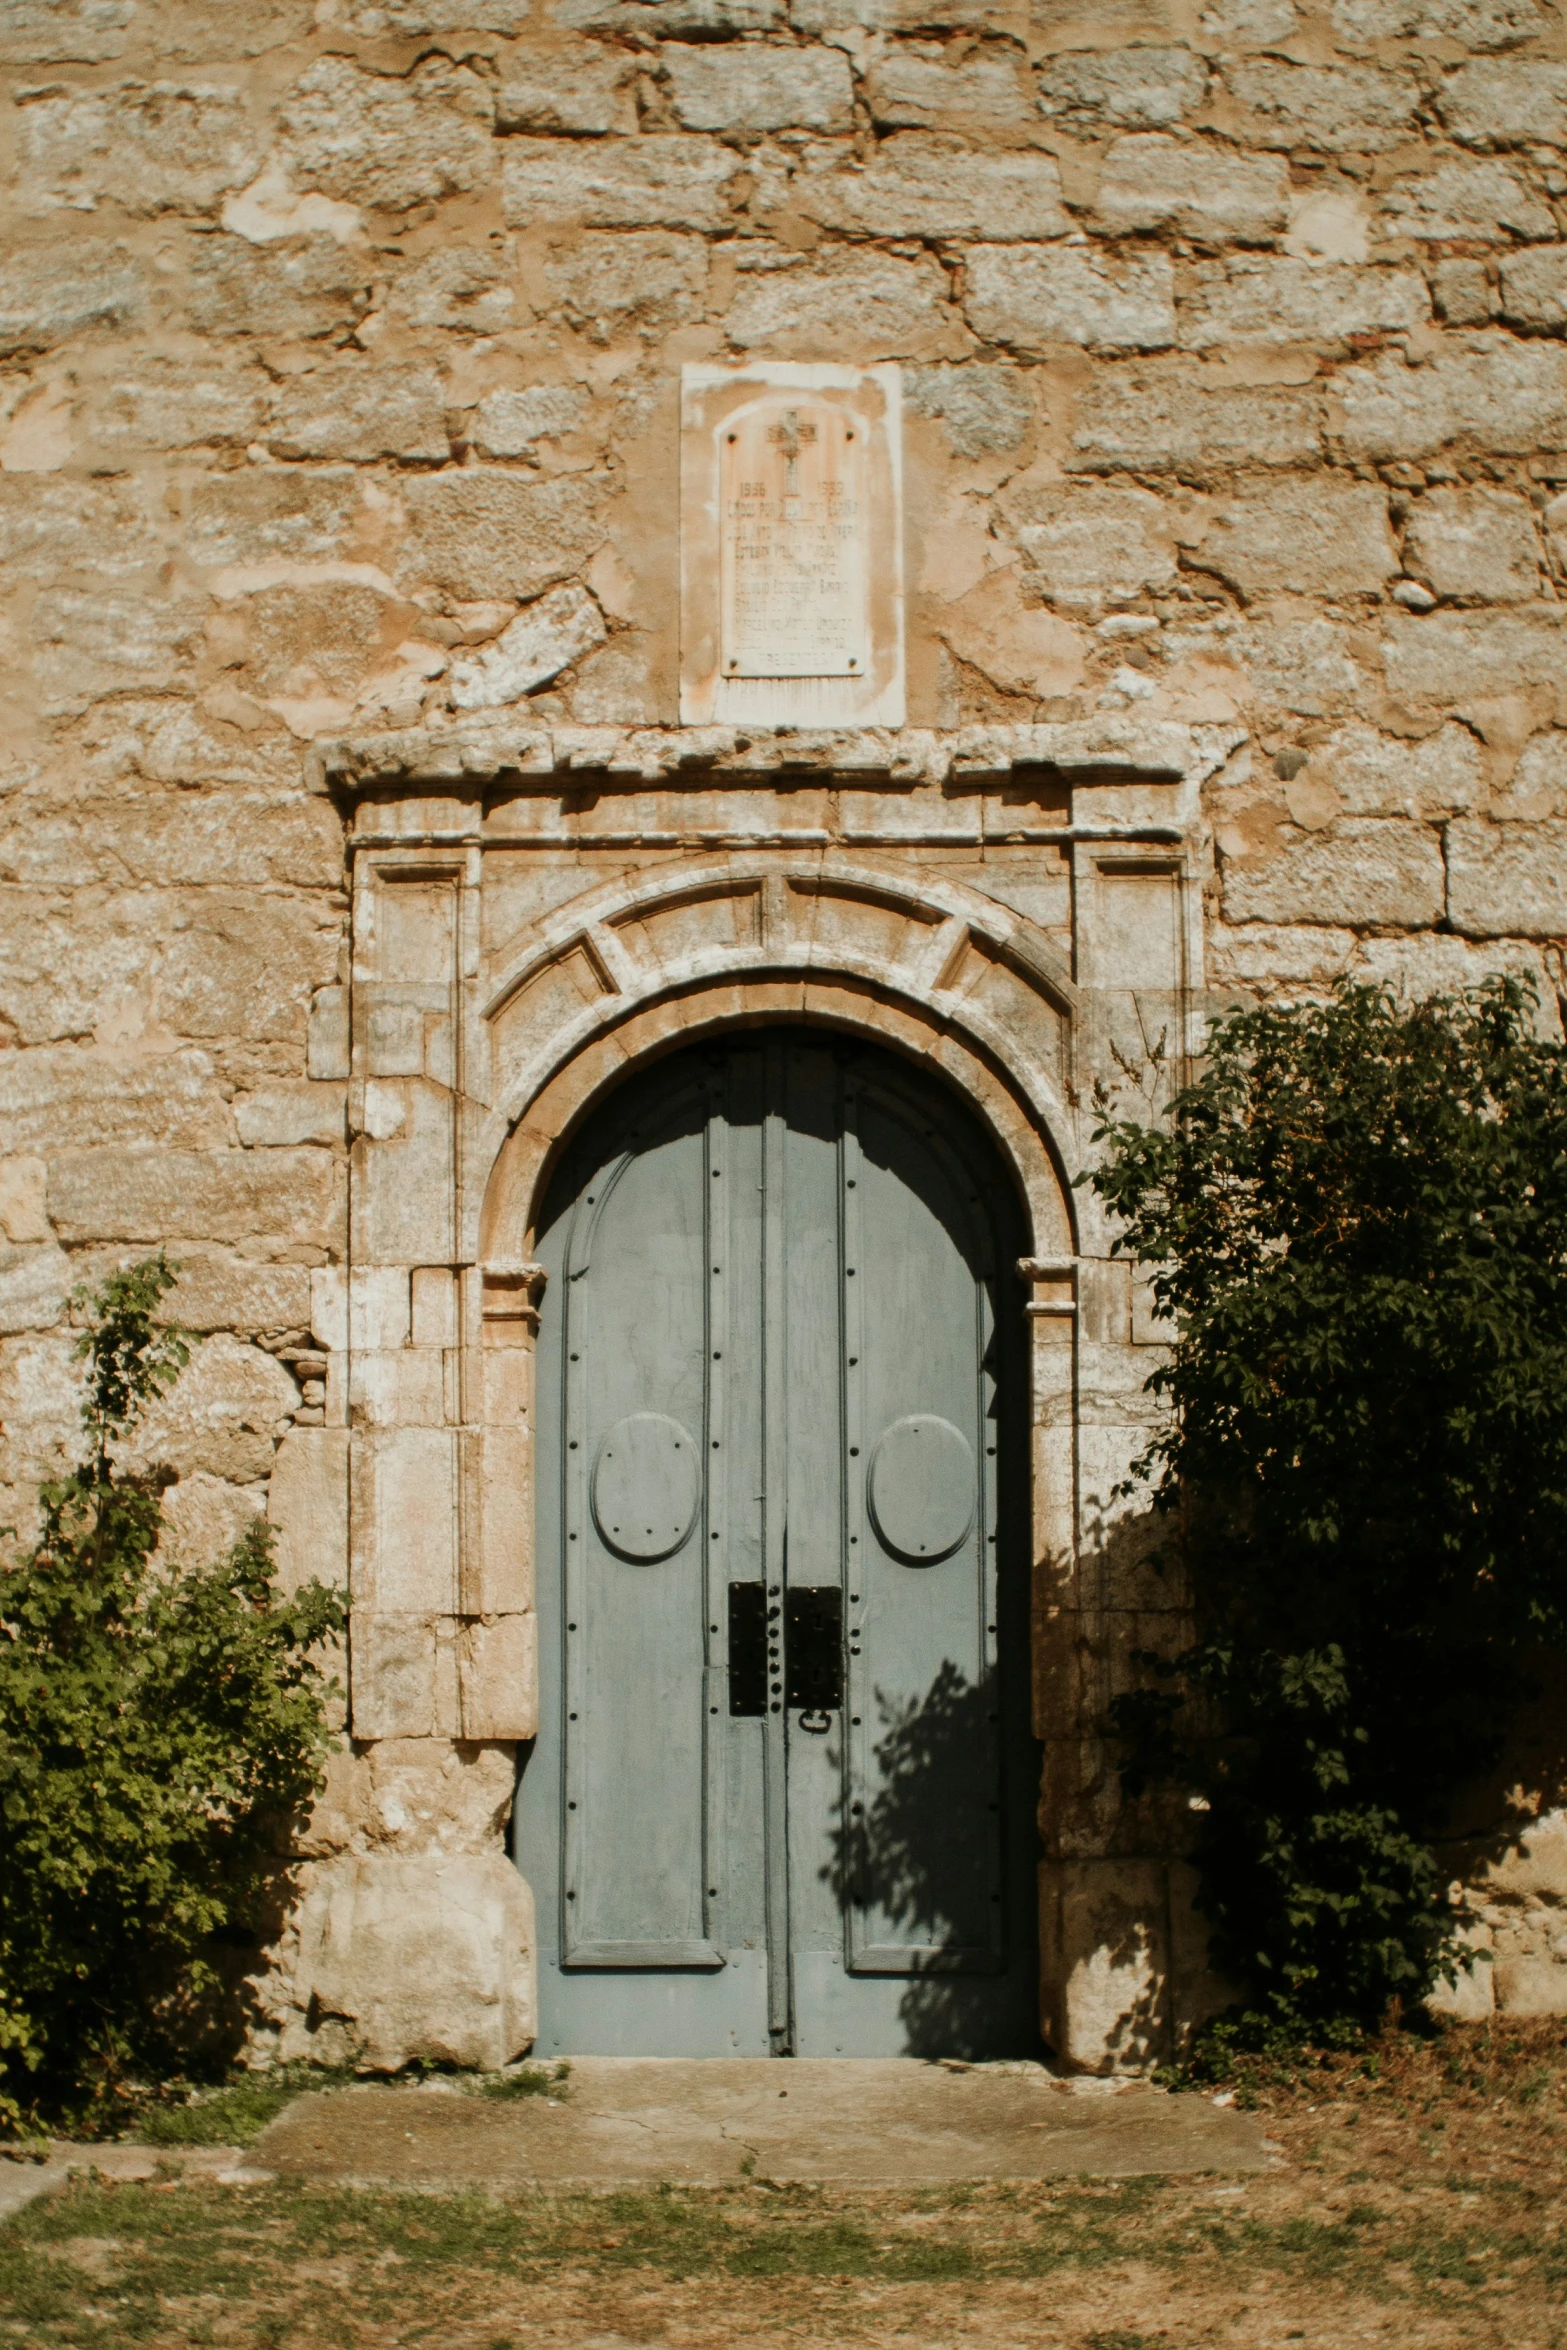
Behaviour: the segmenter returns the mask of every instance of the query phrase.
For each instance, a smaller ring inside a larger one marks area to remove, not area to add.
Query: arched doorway
[[[539,2053],[1027,2055],[1038,2047],[1034,1813],[1039,1771],[1029,1729],[1025,1381],[1011,1268],[1023,1242],[1017,1201],[994,1147],[957,1097],[889,1051],[779,1026],[718,1037],[650,1064],[604,1100],[563,1156],[538,1224],[537,1256],[548,1272],[539,1337],[536,1427],[540,1720],[515,1807],[515,1855],[538,1900]]]

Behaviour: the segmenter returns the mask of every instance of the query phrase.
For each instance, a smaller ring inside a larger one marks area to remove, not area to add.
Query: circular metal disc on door
[[[697,1445],[687,1430],[673,1418],[652,1411],[626,1416],[609,1429],[601,1443],[592,1476],[592,1511],[597,1530],[607,1547],[623,1558],[638,1563],[655,1563],[678,1552],[692,1530],[701,1496]]]
[[[867,1472],[867,1502],[873,1525],[884,1547],[905,1563],[925,1566],[946,1558],[960,1547],[973,1525],[977,1491],[974,1454],[965,1436],[951,1422],[936,1414],[910,1414],[891,1424],[877,1441]]]

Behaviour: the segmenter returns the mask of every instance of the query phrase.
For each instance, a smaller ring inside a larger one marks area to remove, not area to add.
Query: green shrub
[[[1218,1966],[1247,1989],[1250,2038],[1374,2023],[1391,2003],[1419,2001],[1454,1954],[1449,1890],[1434,1853],[1462,1785],[1498,1761],[1536,1646],[1561,1644],[1567,1619],[1567,1052],[1535,1035],[1529,994],[1501,980],[1468,996],[1405,1007],[1377,989],[1344,984],[1327,1003],[1231,1015],[1212,1030],[1203,1073],[1154,1129],[1109,1122],[1094,1187],[1123,1220],[1122,1248],[1152,1266],[1156,1301],[1174,1322],[1174,1347],[1149,1383],[1167,1412],[1138,1473],[1171,1521],[1195,1609],[1195,1637],[1174,1659],[1144,1656],[1145,1684],[1116,1701],[1130,1791],[1172,1781],[1195,1799],[1201,1892]]]
[[[87,1366],[83,1411],[88,1458],[41,1493],[41,1539],[0,1576],[0,2123],[14,2129],[103,2104],[130,2066],[168,2061],[180,2019],[217,1990],[213,1940],[255,1932],[290,1822],[321,1786],[330,1690],[315,1654],[347,1621],[342,1597],[314,1582],[286,1597],[274,1588],[269,1531],[258,1522],[216,1563],[172,1572],[155,1559],[165,1478],[122,1471],[114,1455],[150,1401],[177,1378],[189,1354],[184,1338],[153,1323],[175,1273],[161,1255],[109,1278],[90,1300],[91,1322],[77,1349]]]

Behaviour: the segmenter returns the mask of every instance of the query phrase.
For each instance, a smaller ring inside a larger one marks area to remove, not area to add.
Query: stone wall
[[[1064,774],[1084,730],[1168,726],[1202,739],[1179,837],[1203,905],[1207,984],[1224,999],[1318,986],[1345,969],[1423,987],[1524,970],[1553,1029],[1567,921],[1567,26],[1546,0],[1032,0],[314,0],[215,11],[173,0],[13,0],[0,21],[0,785],[2,789],[0,1517],[26,1524],[31,1489],[74,1439],[67,1290],[100,1267],[165,1241],[184,1265],[176,1310],[209,1339],[146,1443],[176,1467],[170,1539],[204,1546],[267,1506],[290,1574],[346,1571],[349,1420],[377,1417],[331,1365],[349,1322],[349,1141],[375,1112],[351,1077],[348,805],[362,781],[392,835],[468,837],[441,776],[547,768],[562,828],[547,880],[498,889],[486,953],[592,885],[555,768],[645,773],[619,864],[675,854],[803,804],[718,742],[728,814],[696,814],[660,730],[676,724],[679,367],[758,357],[902,364],[906,425],[909,722],[924,747],[817,749],[818,769],[864,761],[886,808],[920,794],[931,824],[877,853],[923,870],[964,772],[1013,764],[984,745],[1017,728]],[[299,1907],[265,1998],[279,2045],[497,2060],[527,2039],[526,1898],[501,1854],[516,1725],[462,1712],[463,1609],[429,1651],[450,1699],[362,1712],[302,1857]],[[1548,1820],[1485,1889],[1508,2006],[1567,2009],[1567,1864]],[[1071,815],[1034,813],[1038,863],[993,885],[1073,953]],[[405,1289],[397,1380],[439,1382],[445,1291]],[[972,879],[1017,808],[1005,791],[954,852]],[[1169,1909],[1169,1886],[1139,1892],[1145,1857],[1122,1851],[1124,1901]],[[1114,1479],[1104,1444],[1078,1460],[1084,1506]],[[430,1968],[457,1987],[434,2020],[408,1985]],[[1072,1803],[1112,1851],[1101,1778]],[[1088,1954],[1085,1999],[1122,1997]]]

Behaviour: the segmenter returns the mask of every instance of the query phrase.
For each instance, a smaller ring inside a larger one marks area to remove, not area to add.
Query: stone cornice
[[[705,773],[734,782],[816,774],[864,779],[868,785],[941,785],[962,776],[1004,775],[1021,768],[1045,768],[1079,783],[1178,783],[1196,781],[1216,770],[1245,737],[1234,727],[1191,727],[1169,720],[1105,719],[1030,725],[974,725],[953,729],[769,731],[721,726],[682,728],[528,727],[511,718],[334,738],[313,745],[307,763],[308,784],[316,791],[356,792],[390,784],[459,789],[505,775],[525,777],[587,773],[644,784]]]

